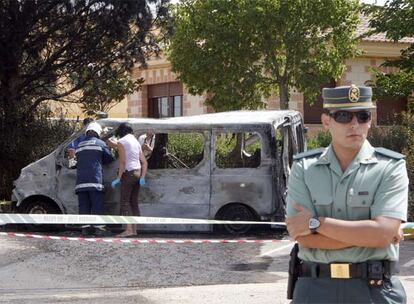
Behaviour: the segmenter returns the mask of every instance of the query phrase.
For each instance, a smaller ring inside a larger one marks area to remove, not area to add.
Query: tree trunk
[[[280,109],[283,110],[289,109],[289,89],[287,84],[285,83],[279,83],[279,91],[280,105]]]

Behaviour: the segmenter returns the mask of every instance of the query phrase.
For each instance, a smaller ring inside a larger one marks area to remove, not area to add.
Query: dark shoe
[[[94,235],[98,237],[108,237],[112,235],[112,232],[103,227],[95,227],[95,231]]]
[[[85,226],[81,228],[81,233],[82,237],[92,236],[94,233],[94,229],[95,231],[94,227],[89,226]]]

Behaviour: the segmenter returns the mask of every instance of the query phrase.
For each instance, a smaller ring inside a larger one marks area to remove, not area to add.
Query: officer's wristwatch
[[[309,219],[309,228],[312,234],[316,234],[317,233],[317,229],[319,228],[321,224],[318,218],[314,217],[313,217]]]

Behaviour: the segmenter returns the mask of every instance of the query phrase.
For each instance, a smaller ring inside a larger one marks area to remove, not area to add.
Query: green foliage
[[[373,30],[366,34],[367,36],[379,33],[386,33],[386,37],[396,42],[401,39],[407,37],[414,37],[414,2],[409,0],[390,0],[383,6],[366,6],[364,10],[371,17],[370,26]],[[374,93],[378,96],[402,96],[406,97],[410,96],[414,88],[414,42],[410,46],[405,49],[401,50],[401,54],[398,59],[386,60],[382,66],[398,67],[399,72],[389,75],[385,75],[377,70],[373,70],[373,75],[374,81],[371,83],[374,89]]]
[[[390,96],[399,97],[409,97],[414,90],[414,70],[406,71],[403,70],[397,73],[391,74],[386,74],[377,69],[374,68],[370,70],[373,77],[373,81],[369,81],[366,83],[373,88],[373,93],[375,98],[386,97]]]
[[[200,162],[203,157],[204,149],[204,136],[200,133],[173,133],[168,135],[168,151],[185,163],[188,167],[192,168],[196,166]]]
[[[166,7],[167,0],[116,1],[110,0],[35,0],[9,0],[0,2],[0,167],[0,186],[2,193],[7,193],[7,200],[12,189],[12,180],[18,176],[20,169],[33,160],[34,155],[41,154],[43,138],[39,137],[45,128],[52,132],[57,130],[44,124],[45,115],[50,115],[50,111],[42,109],[43,104],[53,101],[91,104],[91,109],[102,109],[112,100],[119,101],[122,96],[139,87],[140,82],[131,80],[129,75],[134,65],[144,65],[146,59],[159,51],[159,43],[165,31],[160,25],[168,21]],[[154,27],[162,29],[155,34]]]
[[[409,200],[408,213],[409,221],[414,221],[414,112],[408,112],[403,115],[403,119],[402,124],[398,126],[394,125],[392,128],[393,132],[387,135],[399,144],[399,150],[396,150],[406,155],[407,169],[409,181]],[[391,145],[390,149],[393,147]]]
[[[24,125],[17,125],[13,128],[23,128],[30,131],[24,133],[21,137],[17,138],[19,150],[14,150],[17,144],[13,142],[6,142],[2,148],[6,151],[14,151],[16,152],[3,155],[0,164],[0,197],[10,199],[13,181],[18,175],[21,168],[34,161],[52,152],[62,141],[70,136],[74,130],[74,126],[69,122],[61,120],[49,120],[50,112],[47,107],[40,107],[35,117],[24,122]],[[8,131],[13,132],[13,130]]]
[[[224,133],[217,136],[216,140],[215,163],[220,168],[254,168],[259,166],[261,157],[261,143],[260,139],[256,133]]]
[[[315,135],[311,137],[308,137],[307,135],[307,149],[310,150],[322,147],[326,147],[330,144],[331,140],[331,136],[329,132],[330,131],[320,131]]]
[[[128,90],[129,82],[125,76],[135,64],[144,64],[147,57],[159,51],[158,39],[153,30],[154,26],[160,25],[166,13],[164,9],[166,1],[160,0],[126,1],[98,0],[85,1],[79,0],[70,1],[62,0],[51,1],[47,0],[11,0],[0,2],[0,43],[4,46],[0,52],[0,66],[8,67],[0,70],[1,80],[0,93],[9,94],[0,98],[13,98],[11,102],[26,100],[32,103],[31,110],[46,100],[54,100],[72,102],[91,102],[105,94],[113,95],[112,91],[104,89],[109,84],[119,77],[116,84],[117,91]],[[88,89],[82,96],[82,88]],[[8,88],[14,92],[6,92]],[[152,9],[147,4],[154,5]]]
[[[373,146],[378,147],[383,147],[402,153],[409,143],[409,138],[408,136],[411,131],[405,127],[400,125],[393,125],[389,127],[372,127],[368,136],[368,139]]]
[[[99,71],[100,77],[93,82],[87,83],[82,90],[82,96],[80,102],[82,103],[81,108],[84,113],[97,112],[108,112],[113,107],[125,98],[125,95],[129,95],[140,89],[143,82],[142,78],[134,80],[130,72],[126,71],[122,73],[113,71],[112,69],[103,69]],[[94,71],[90,71],[91,74]]]
[[[237,138],[231,134],[224,134],[220,136],[217,136],[216,141],[216,148],[215,159],[216,165],[220,168],[229,168],[234,161],[229,159],[228,155],[229,156],[236,146],[237,142]]]
[[[410,0],[388,0],[384,6],[366,6],[364,10],[367,15],[371,16],[370,23],[370,27],[373,29],[367,35],[367,36],[378,33],[385,33],[387,38],[396,42],[401,39],[407,37],[414,37],[414,2]],[[414,57],[412,56],[414,51],[414,44],[411,44],[411,46],[401,52],[401,58],[393,62],[402,69],[407,70],[412,69],[414,65]]]
[[[340,76],[344,70],[343,60],[357,54],[354,34],[358,20],[359,1],[347,0],[296,1],[286,0],[258,0],[254,1],[238,0],[231,1],[219,0],[186,0],[177,6],[175,13],[175,31],[168,47],[168,58],[171,62],[174,71],[187,86],[191,94],[206,93],[208,97],[206,102],[217,111],[222,111],[246,108],[255,109],[265,106],[262,98],[278,91],[281,99],[281,109],[287,109],[290,88],[295,87],[310,100],[320,93],[320,85]]]
[[[410,146],[407,146],[402,152],[406,155],[407,169],[408,176],[409,180],[409,191],[408,212],[408,221],[414,221],[414,134],[412,129],[409,135],[409,142]]]

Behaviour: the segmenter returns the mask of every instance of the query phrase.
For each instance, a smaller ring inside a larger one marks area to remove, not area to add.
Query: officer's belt
[[[396,273],[396,263],[391,261],[384,260],[382,261],[370,261],[359,263],[342,263],[340,262],[328,264],[301,261],[299,276],[301,277],[328,278],[347,279],[356,278],[380,280],[389,278]]]

